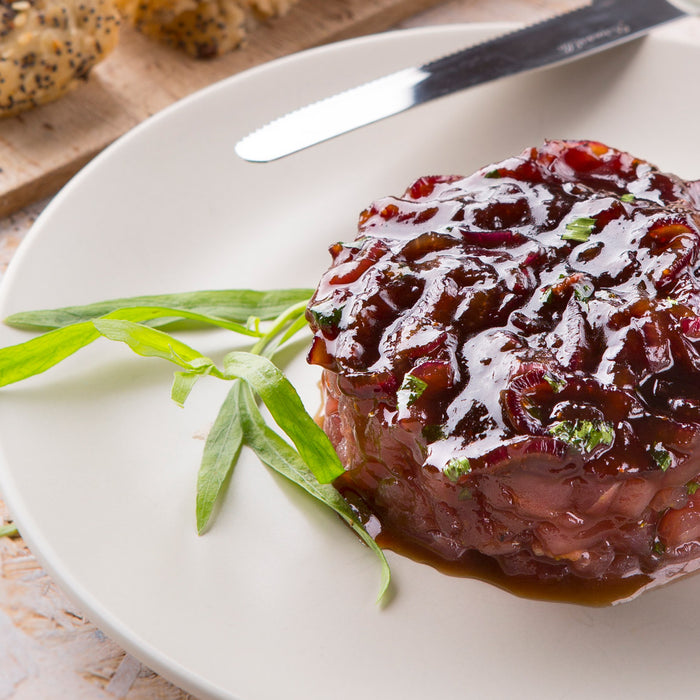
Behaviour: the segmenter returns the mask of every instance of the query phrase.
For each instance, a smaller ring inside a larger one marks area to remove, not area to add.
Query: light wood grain
[[[181,700],[192,698],[127,654],[86,619],[46,575],[21,539],[0,538],[0,700]],[[17,189],[25,188],[25,200],[46,195],[64,179],[67,172],[89,157],[116,130],[124,129],[176,99],[191,81],[189,62],[166,49],[150,47],[148,63],[138,85],[119,85],[121,68],[105,63],[95,79],[63,103],[20,119],[11,127],[0,124],[0,150],[5,165],[11,154],[22,153],[23,171],[14,175],[5,167],[0,186],[14,181]],[[398,24],[402,27],[465,21],[531,21],[580,5],[580,0],[453,0]],[[360,31],[375,31],[371,18],[384,11],[382,23],[396,22],[404,14],[393,15],[397,4],[376,0],[369,11],[360,12],[360,1],[316,0],[316,5],[327,5],[326,13],[337,13],[332,31],[325,34],[328,40]],[[0,220],[0,277],[38,214],[46,204],[45,199]],[[54,126],[82,109],[88,111],[70,131],[73,157],[68,167],[54,153],[66,145]],[[136,62],[144,38],[132,34],[125,52]],[[237,71],[266,59],[240,54],[234,61]],[[38,185],[31,173],[41,166],[50,175]],[[12,519],[0,499],[0,524]],[[206,69],[221,77],[226,69],[214,63]],[[349,30],[347,11],[352,12],[357,24]],[[264,56],[272,59],[281,49],[279,44]],[[285,46],[292,46],[293,37],[287,37]],[[118,88],[126,98],[113,95]],[[305,13],[314,3],[306,3]],[[165,74],[168,84],[160,84]]]
[[[94,69],[88,81],[63,99],[0,123],[0,216],[4,216],[42,197],[52,194],[73,174],[106,145],[144,119],[179,99],[218,80],[277,57],[330,41],[382,30],[419,11],[436,4],[437,0],[303,0],[285,16],[260,27],[252,33],[244,48],[212,60],[197,60],[173,49],[155,43],[129,27],[123,27],[119,45],[114,53]]]

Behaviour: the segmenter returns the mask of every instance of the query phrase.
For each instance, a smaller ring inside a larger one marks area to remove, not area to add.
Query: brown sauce
[[[474,550],[469,552],[457,561],[448,561],[415,543],[381,533],[376,539],[381,547],[407,557],[419,563],[428,565],[444,574],[457,577],[476,579],[488,583],[519,597],[550,602],[569,603],[595,607],[604,607],[629,600],[654,584],[654,577],[640,574],[621,579],[606,580],[569,577],[565,580],[547,580],[540,578],[505,574],[495,560]]]

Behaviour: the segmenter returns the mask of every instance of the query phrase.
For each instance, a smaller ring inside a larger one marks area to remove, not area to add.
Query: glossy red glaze
[[[693,567],[700,556],[700,508],[694,495],[700,466],[700,186],[663,173],[641,159],[594,142],[551,141],[466,177],[419,178],[402,196],[378,200],[360,215],[359,234],[354,243],[333,246],[334,264],[321,280],[307,315],[316,336],[310,360],[324,367],[324,427],[348,470],[336,484],[361,509],[376,516],[390,539],[421,547],[446,561],[463,561],[475,550],[494,559],[505,574],[547,581],[580,578],[607,582]]]

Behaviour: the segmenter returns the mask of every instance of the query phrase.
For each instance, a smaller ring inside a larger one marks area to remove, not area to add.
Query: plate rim
[[[0,441],[0,490],[26,542],[37,559],[68,598],[73,601],[89,620],[103,630],[118,644],[149,667],[183,689],[197,695],[232,700],[233,696],[230,692],[188,669],[153,645],[145,641],[130,627],[126,626],[78,581],[59,561],[53,562],[56,556],[30,512],[24,511],[24,499],[15,492],[11,469],[6,459],[4,443]],[[240,80],[255,77],[284,65],[344,49],[349,46],[361,48],[364,44],[397,40],[408,35],[442,35],[446,32],[468,36],[511,27],[514,23],[464,23],[397,30],[342,41],[310,49],[274,60],[223,79],[192,94],[167,107],[130,130],[105,149],[71,179],[51,201],[29,231],[12,260],[0,286],[0,308],[4,307],[17,275],[34,248],[48,232],[54,210],[60,207],[93,171],[117,152],[125,141],[136,137],[144,131],[155,128],[160,121],[215,92],[228,89]]]
[[[217,92],[232,89],[240,81],[248,80],[285,66],[344,50],[360,50],[364,45],[400,41],[407,37],[430,35],[463,34],[468,42],[471,36],[479,40],[497,32],[505,32],[521,23],[492,21],[488,22],[464,22],[398,29],[351,38],[314,47],[272,60],[219,80],[184,97],[147,118],[116,139],[81,168],[53,197],[31,226],[11,260],[0,284],[0,309],[4,308],[21,268],[49,227],[53,214],[92,173],[117,154],[125,143],[158,126],[160,122]],[[23,539],[38,562],[65,595],[89,621],[140,662],[186,692],[215,700],[243,700],[197,673],[185,668],[177,661],[140,637],[132,628],[125,624],[79,582],[53,549],[16,488],[2,439],[0,441],[0,493]]]

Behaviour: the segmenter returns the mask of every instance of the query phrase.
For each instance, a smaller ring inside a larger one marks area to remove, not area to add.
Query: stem
[[[253,354],[262,354],[268,344],[272,342],[279,333],[291,322],[295,321],[305,310],[309,300],[305,300],[294,305],[285,310],[281,315],[277,317],[269,331],[257,341],[250,351]]]

